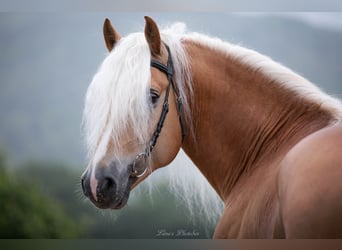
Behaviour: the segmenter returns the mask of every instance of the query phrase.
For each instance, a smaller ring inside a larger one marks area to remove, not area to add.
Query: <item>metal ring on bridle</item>
[[[145,162],[148,157],[148,155],[144,152],[139,154],[135,157],[135,158],[132,165],[132,171],[131,176],[134,177],[139,178],[143,176],[147,171],[147,164],[145,164],[145,168],[143,172],[139,174],[139,173],[135,168],[137,160],[138,161],[143,158],[145,158]]]

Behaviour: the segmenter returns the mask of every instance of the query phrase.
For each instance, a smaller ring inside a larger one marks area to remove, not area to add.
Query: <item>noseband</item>
[[[147,160],[156,144],[159,136],[163,127],[167,114],[169,110],[169,100],[170,86],[172,86],[174,93],[176,97],[177,105],[177,109],[181,130],[182,142],[186,134],[185,132],[184,123],[182,116],[182,100],[178,89],[173,80],[174,71],[172,58],[170,50],[168,46],[164,44],[168,52],[168,56],[167,65],[155,60],[151,59],[151,66],[157,69],[166,74],[168,81],[168,86],[167,86],[163,105],[161,114],[155,130],[148,144],[145,149],[145,151],[141,153],[136,156],[133,162],[132,167],[131,177],[135,177],[139,178],[145,174],[147,170]],[[139,163],[144,166],[144,170],[142,171],[137,170],[137,166]]]

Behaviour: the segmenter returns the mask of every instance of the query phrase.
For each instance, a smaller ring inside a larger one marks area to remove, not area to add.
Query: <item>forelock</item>
[[[146,41],[142,33],[134,33],[120,40],[116,46],[109,54],[104,61],[95,75],[87,91],[85,103],[84,118],[83,124],[88,150],[88,157],[94,157],[95,151],[98,159],[103,155],[109,140],[112,140],[114,150],[117,150],[116,154],[120,154],[120,144],[122,136],[126,133],[129,127],[133,138],[137,139],[140,143],[146,142],[148,135],[148,121],[150,117],[150,111],[148,101],[148,92],[150,84],[150,52]]]

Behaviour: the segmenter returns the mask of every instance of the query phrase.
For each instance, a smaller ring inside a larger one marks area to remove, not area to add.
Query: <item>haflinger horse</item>
[[[82,187],[85,195],[99,208],[119,209],[125,206],[131,190],[140,183],[155,170],[169,164],[182,148],[215,190],[224,203],[224,208],[214,233],[213,238],[333,238],[342,237],[342,127],[342,106],[340,101],[326,94],[313,84],[289,69],[254,51],[197,33],[186,32],[183,24],[176,24],[170,28],[160,31],[154,20],[146,16],[144,33],[134,33],[122,38],[106,18],[103,28],[105,43],[110,52],[92,81],[86,95],[83,125],[89,152],[89,164],[82,177]]]

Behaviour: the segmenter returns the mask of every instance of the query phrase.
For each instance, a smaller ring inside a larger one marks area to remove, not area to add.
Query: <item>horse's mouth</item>
[[[129,196],[125,197],[120,201],[120,202],[115,205],[110,207],[110,209],[120,209],[127,205],[128,197]]]
[[[115,195],[117,196],[103,198],[102,200],[95,200],[92,198],[90,198],[91,202],[98,208],[103,209],[120,209],[126,206],[129,198],[129,193],[130,195],[129,188],[127,193],[126,191],[123,195]]]
[[[91,201],[97,208],[104,209],[120,209],[126,206],[128,201],[131,189],[132,184],[136,181],[131,179],[128,182],[126,187],[122,190],[118,190],[114,193],[109,194],[105,195],[98,195],[96,200],[91,196],[89,197]]]

